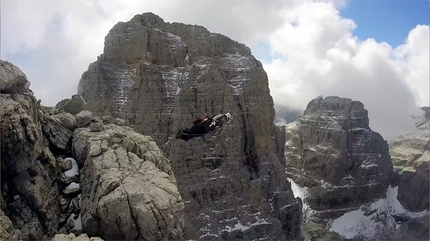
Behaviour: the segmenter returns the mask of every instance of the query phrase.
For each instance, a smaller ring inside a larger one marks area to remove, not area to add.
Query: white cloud
[[[207,0],[203,1],[187,0],[176,1],[164,0],[117,1],[101,0],[41,0],[37,1],[23,0],[3,0],[1,11],[1,57],[13,63],[22,69],[32,84],[31,88],[44,105],[54,105],[60,100],[76,93],[77,85],[82,74],[88,67],[103,52],[104,38],[112,27],[119,21],[127,21],[137,14],[152,11],[169,22],[179,22],[202,25],[211,31],[226,35],[237,41],[243,42],[263,55],[267,55],[264,65],[269,77],[271,92],[277,105],[298,109],[303,109],[309,101],[319,95],[337,95],[362,101],[370,114],[371,126],[386,137],[390,135],[392,129],[400,130],[410,126],[405,117],[413,108],[414,104],[428,105],[428,58],[429,46],[428,41],[429,30],[428,26],[418,26],[410,32],[405,44],[394,49],[386,43],[378,43],[371,39],[361,41],[351,34],[356,25],[352,20],[341,18],[338,9],[345,6],[346,0],[297,0],[289,1]]]
[[[418,25],[410,31],[406,43],[397,47],[394,51],[394,55],[396,58],[396,63],[402,72],[402,75],[413,92],[417,103],[420,106],[430,106],[429,70],[429,25]]]
[[[355,25],[352,20],[342,18],[333,4],[320,2],[307,2],[287,13],[285,25],[270,35],[268,44],[275,59],[264,64],[270,80],[271,93],[275,103],[294,109],[303,110],[309,101],[319,95],[327,96],[336,95],[362,101],[369,112],[370,124],[371,128],[380,133],[388,140],[392,140],[406,130],[414,130],[414,124],[409,115],[420,113],[416,105],[428,105],[428,77],[428,26],[419,26],[411,31],[405,44],[394,49],[386,43],[379,43],[372,39],[361,41],[351,35]]]

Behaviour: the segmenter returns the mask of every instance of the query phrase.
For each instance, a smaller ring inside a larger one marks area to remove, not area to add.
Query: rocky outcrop
[[[274,115],[273,102],[269,92],[267,77],[260,62],[253,57],[248,47],[219,34],[215,34],[200,26],[164,22],[160,17],[150,13],[135,16],[129,22],[116,24],[106,37],[104,52],[82,76],[77,92],[87,100],[87,108],[97,115],[110,115],[116,118],[122,118],[140,133],[152,136],[172,162],[172,168],[178,181],[179,190],[185,202],[185,239],[295,239],[300,237],[301,202],[294,198],[273,143],[276,133],[273,123]],[[233,116],[233,121],[203,139],[199,138],[186,142],[172,138],[179,129],[187,128],[196,118],[220,112],[230,112]]]
[[[65,127],[61,123],[54,119],[49,115],[43,114],[42,123],[42,131],[49,141],[51,148],[55,153],[70,154],[69,143],[71,139],[73,132]]]
[[[80,235],[76,237],[73,233],[67,235],[65,234],[59,234],[55,235],[55,237],[50,241],[103,241],[103,239],[96,237],[92,237],[90,238],[85,234]]]
[[[183,203],[176,185],[176,180],[171,169],[169,161],[161,153],[152,138],[138,134],[129,128],[109,124],[101,131],[93,132],[88,128],[75,129],[73,143],[73,150],[83,152],[75,155],[85,159],[78,162],[84,163],[81,171],[80,182],[82,189],[82,219],[83,231],[91,236],[98,236],[110,240],[183,240]]]
[[[424,116],[416,119],[417,125],[417,129],[416,133],[408,134],[402,136],[397,140],[390,144],[390,155],[391,155],[394,167],[395,177],[393,181],[393,185],[399,186],[398,199],[405,208],[410,211],[417,212],[429,209],[429,178],[430,148],[430,112],[428,108],[422,108],[427,111]]]
[[[15,239],[13,236],[15,230],[13,226],[13,225],[8,216],[4,215],[4,213],[1,209],[0,212],[0,240],[7,241],[14,241]]]
[[[0,60],[0,92],[3,94],[22,93],[31,92],[29,89],[30,83],[24,73],[16,66],[6,61]]]
[[[2,92],[0,96],[1,110],[0,114],[1,124],[1,180],[2,208],[14,225],[15,229],[14,235],[20,239],[26,240],[30,239],[37,240],[43,239],[44,235],[54,235],[58,229],[59,211],[58,198],[59,194],[56,179],[55,159],[48,147],[48,142],[42,131],[43,114],[39,110],[39,104],[31,92],[27,89],[29,84],[25,76],[17,67],[3,61],[0,66],[1,82],[6,84],[1,86]]]
[[[86,109],[86,106],[87,104],[85,100],[82,96],[78,95],[73,95],[71,99],[65,99],[61,101],[57,104],[55,108],[58,110],[75,115],[82,111]]]
[[[388,145],[380,135],[369,128],[369,122],[367,112],[361,102],[337,97],[318,97],[309,103],[303,115],[298,120],[286,126],[286,135],[287,139],[285,150],[287,161],[286,165],[288,174],[299,186],[305,186],[309,188],[309,193],[304,202],[309,203],[310,208],[316,211],[315,215],[325,218],[335,218],[352,209],[357,209],[360,205],[380,197],[384,195],[387,189],[392,171],[392,165],[388,150]]]
[[[0,240],[51,240],[54,236],[54,240],[98,240],[81,234],[83,228],[91,235],[102,235],[110,239],[166,239],[177,240],[182,239],[183,218],[182,214],[183,204],[168,160],[161,153],[154,141],[135,132],[128,128],[118,126],[112,123],[124,124],[123,120],[106,117],[93,116],[91,112],[83,110],[74,115],[58,109],[41,106],[28,88],[27,79],[18,68],[9,64],[2,63],[0,70],[2,92],[0,96],[1,142],[1,151]],[[81,171],[72,154],[80,161]],[[58,233],[72,234],[53,236]]]

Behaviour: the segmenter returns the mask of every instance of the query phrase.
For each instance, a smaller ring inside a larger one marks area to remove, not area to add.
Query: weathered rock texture
[[[41,124],[44,119],[44,114],[39,109],[39,105],[36,99],[28,88],[29,84],[24,74],[16,67],[7,62],[1,61],[0,65],[1,83],[7,83],[1,86],[0,104],[1,136],[1,179],[2,209],[12,222],[17,230],[14,234],[17,238],[25,240],[40,240],[46,235],[54,235],[58,228],[59,211],[58,198],[58,188],[56,180],[55,159],[48,147],[48,142],[43,133]]]
[[[93,236],[102,235],[110,239],[178,240],[183,239],[183,219],[182,215],[183,205],[169,162],[161,153],[154,141],[137,133],[126,127],[120,127],[110,123],[124,124],[124,121],[110,117],[94,117],[90,111],[80,111],[76,116],[54,108],[42,107],[28,88],[28,81],[22,72],[16,67],[2,61],[0,66],[1,88],[0,103],[1,137],[1,155],[0,240],[52,240],[91,240],[86,235],[74,236],[82,233],[81,220],[84,220],[84,230]],[[78,165],[72,157],[72,151],[83,170],[79,171]],[[69,236],[54,234],[74,232]],[[75,107],[73,113],[81,108]],[[75,128],[84,126],[88,128]]]
[[[80,178],[80,183],[82,187],[82,219],[83,231],[91,236],[98,236],[110,240],[183,240],[183,203],[176,185],[176,180],[171,169],[169,160],[162,155],[152,138],[138,134],[129,128],[110,124],[103,131],[91,132],[89,128],[81,128],[74,130],[73,149],[79,163],[84,163]]]
[[[417,212],[429,209],[429,175],[430,153],[430,108],[422,108],[426,111],[424,117],[417,119],[417,131],[416,133],[404,135],[394,142],[390,144],[390,153],[394,166],[395,177],[393,185],[399,185],[398,199],[404,208],[410,211]]]
[[[413,240],[414,241],[425,241],[429,240],[429,224],[430,216],[429,218],[429,213],[428,211],[425,215],[409,220],[408,221],[401,224],[397,229],[395,233],[391,238],[395,241]]]
[[[0,92],[4,94],[9,93],[9,94],[14,93],[20,93],[29,92],[30,90],[29,89],[30,83],[24,73],[16,66],[6,61],[0,60]]]
[[[15,240],[13,236],[15,230],[12,223],[9,218],[8,216],[4,215],[4,213],[1,209],[0,212],[0,240],[7,241],[13,241]]]
[[[81,234],[83,235],[76,236],[73,234],[67,234],[69,235],[63,234],[58,234],[51,240],[54,241],[103,241],[103,239],[97,237],[93,237],[89,238],[86,234]]]
[[[298,120],[286,126],[286,139],[285,154],[287,158],[287,171],[290,177],[298,184],[309,188],[309,194],[306,201],[318,216],[325,218],[335,218],[350,210],[358,208],[362,204],[376,199],[384,195],[388,187],[393,167],[388,152],[388,145],[380,135],[369,128],[369,122],[367,112],[361,102],[337,97],[318,97],[309,103],[303,115]]]
[[[116,24],[106,37],[104,52],[81,77],[78,91],[87,101],[87,108],[97,115],[110,115],[122,118],[140,133],[152,136],[171,161],[185,205],[185,239],[211,238],[218,239],[292,239],[300,237],[301,203],[295,200],[275,150],[273,139],[275,135],[273,102],[269,92],[267,77],[260,62],[252,56],[249,48],[222,35],[211,33],[203,27],[174,23],[166,23],[156,15],[149,13],[135,16],[130,22]],[[231,112],[234,120],[214,133],[207,135],[205,139],[198,138],[187,142],[170,138],[180,129],[186,128],[197,118],[219,112]]]

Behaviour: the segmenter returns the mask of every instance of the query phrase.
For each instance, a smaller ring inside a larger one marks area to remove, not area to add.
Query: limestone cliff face
[[[394,142],[390,144],[390,154],[393,160],[395,176],[396,177],[393,184],[399,186],[398,199],[403,206],[410,211],[416,212],[430,209],[429,208],[429,183],[428,179],[429,175],[430,151],[430,108],[423,108],[425,115],[421,118],[417,118],[417,131],[416,133],[404,135]]]
[[[309,194],[306,199],[312,209],[316,210],[318,215],[325,218],[335,218],[352,209],[356,209],[362,204],[376,199],[384,195],[388,187],[393,167],[388,152],[388,145],[380,135],[369,128],[367,112],[361,102],[337,97],[318,97],[309,103],[303,115],[296,121],[286,126],[287,140],[285,148],[285,154],[287,158],[287,170],[290,177],[301,186],[309,187]]]
[[[181,195],[185,201],[185,234],[187,239],[211,238],[220,239],[257,239],[262,238],[275,239],[296,238],[300,236],[301,203],[294,198],[279,160],[273,140],[277,134],[273,125],[274,113],[273,102],[269,92],[267,77],[260,62],[252,56],[249,48],[222,35],[211,33],[203,27],[174,23],[167,23],[153,13],[137,15],[128,22],[116,24],[106,37],[104,52],[81,77],[78,92],[87,100],[87,107],[97,115],[109,115],[122,118],[140,133],[152,136],[171,161]],[[222,112],[231,112],[234,120],[204,138],[197,138],[186,142],[172,138],[178,130],[189,127],[196,118]]]

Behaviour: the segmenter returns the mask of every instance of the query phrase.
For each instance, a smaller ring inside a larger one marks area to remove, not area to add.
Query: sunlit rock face
[[[129,22],[116,24],[106,37],[104,52],[81,77],[78,93],[87,100],[87,107],[96,115],[109,115],[122,118],[138,132],[153,137],[169,159],[178,182],[178,187],[185,204],[185,239],[211,238],[216,239],[270,239],[274,240],[295,239],[300,237],[301,202],[294,198],[279,158],[280,154],[274,141],[277,137],[273,121],[275,116],[272,99],[269,92],[267,76],[260,62],[253,57],[249,48],[220,34],[211,33],[203,27],[178,23],[167,23],[154,14],[148,13],[134,16]],[[173,138],[178,130],[189,127],[195,119],[207,115],[230,112],[234,120],[202,138],[196,138],[187,142]]]
[[[82,190],[82,208],[81,212],[83,231],[92,236],[99,236],[109,240],[183,240],[183,203],[176,184],[176,180],[172,172],[169,159],[164,157],[152,138],[139,134],[127,127],[118,126],[114,124],[108,124],[100,131],[92,131],[90,126],[76,129],[74,133],[73,148],[76,157],[83,157],[78,159],[78,163],[84,163],[81,170],[80,183]]]
[[[389,184],[393,167],[388,152],[388,144],[380,135],[369,128],[369,122],[367,111],[361,102],[337,97],[318,97],[309,103],[303,115],[296,121],[286,126],[286,143],[285,150],[287,173],[296,183],[309,188],[309,193],[305,200],[314,211],[316,215],[325,218],[333,218],[341,215],[349,210],[356,209],[362,204],[376,199],[384,195]]]
[[[417,212],[429,209],[429,178],[430,148],[430,107],[424,107],[423,109],[425,113],[422,117],[416,117],[417,132],[404,135],[394,142],[390,144],[390,154],[393,160],[395,175],[394,185],[398,185],[399,189],[398,198],[401,204],[409,211]]]

